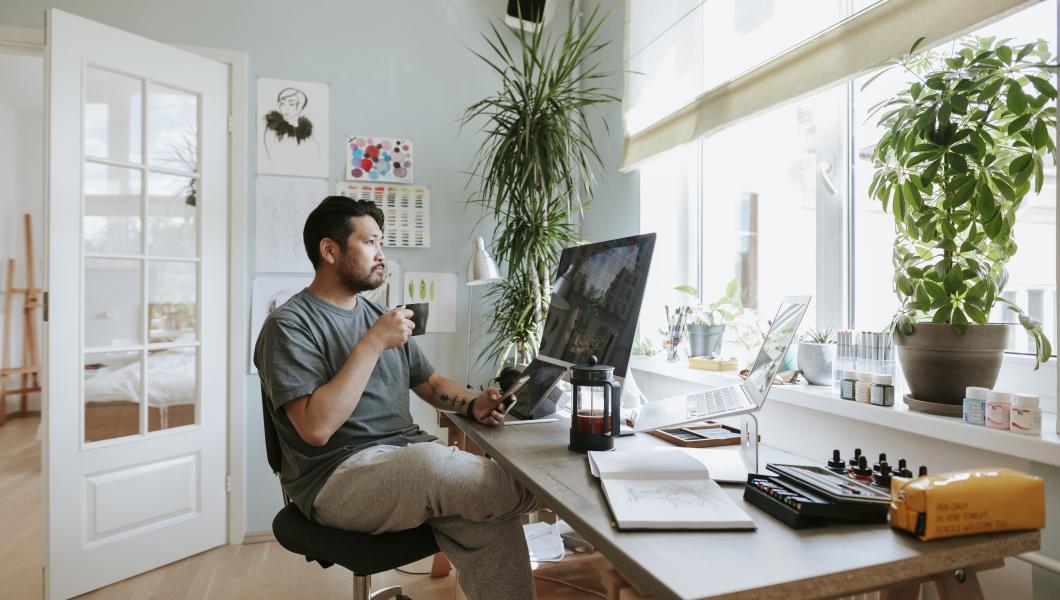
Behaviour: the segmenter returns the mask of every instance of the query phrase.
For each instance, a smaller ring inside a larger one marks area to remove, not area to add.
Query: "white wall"
[[[35,110],[26,107],[26,97],[21,97],[14,105],[5,101],[5,87],[22,85],[30,89],[35,89],[34,83],[0,81],[0,149],[0,259],[3,263],[0,267],[0,297],[3,293],[7,275],[7,259],[16,259],[14,287],[25,287],[27,274],[23,214],[30,213],[32,220],[36,277],[36,286],[41,286],[43,269],[43,127],[42,117],[43,97],[39,97],[39,108]],[[23,296],[16,294],[13,298],[10,340],[10,366],[24,365],[22,346],[23,328],[22,324]],[[34,57],[0,54],[0,61],[13,61],[37,63],[36,77],[43,80],[43,59]],[[13,396],[6,399],[6,409],[9,414],[19,409],[20,397]],[[29,394],[28,410],[40,411],[40,394]],[[42,330],[42,312],[37,310],[36,317],[39,353],[43,358],[43,349],[40,345],[40,334]],[[8,387],[19,387],[21,383],[19,377],[10,377]],[[0,336],[4,324],[0,319]]]

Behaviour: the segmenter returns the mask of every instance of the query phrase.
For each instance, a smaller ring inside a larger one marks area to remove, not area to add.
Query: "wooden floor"
[[[284,550],[273,541],[254,544],[220,547],[81,596],[92,599],[242,599],[298,598],[302,600],[351,598],[353,576],[339,567],[324,569]],[[42,598],[41,580],[43,549],[43,507],[40,462],[40,445],[36,437],[40,417],[10,419],[0,430],[0,528],[4,540],[0,548],[0,597],[31,600]],[[584,600],[603,596],[599,573],[607,564],[599,562],[583,562],[567,565],[555,565],[541,572],[536,584],[539,599]],[[400,585],[415,600],[462,600],[464,596],[456,584],[455,572],[444,578],[432,579],[428,576],[389,571],[373,577],[373,587]],[[408,569],[414,571],[428,571],[430,561],[422,561]],[[542,577],[559,580],[588,589],[584,592]]]
[[[0,430],[0,533],[3,540],[0,544],[0,597],[16,599],[39,599],[42,594],[43,541],[43,511],[40,441],[36,438],[40,417],[14,418],[8,416],[6,423]]]

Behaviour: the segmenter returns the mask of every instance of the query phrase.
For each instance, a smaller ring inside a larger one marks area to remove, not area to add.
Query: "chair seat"
[[[277,541],[286,549],[294,553],[301,554],[310,560],[341,565],[359,576],[371,575],[396,568],[421,559],[439,551],[430,526],[426,524],[414,529],[375,535],[327,527],[313,522],[306,518],[294,504],[287,504],[274,518],[272,528]]]

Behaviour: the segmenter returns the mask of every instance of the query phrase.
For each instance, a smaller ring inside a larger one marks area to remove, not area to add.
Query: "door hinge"
[[[48,291],[43,291],[42,297],[43,309],[43,321],[48,323],[49,319],[49,295]]]
[[[225,485],[226,493],[231,493],[231,477],[230,475],[226,475],[225,481]]]
[[[228,133],[232,133],[233,131],[233,119],[231,115],[230,114],[227,118],[227,129]]]

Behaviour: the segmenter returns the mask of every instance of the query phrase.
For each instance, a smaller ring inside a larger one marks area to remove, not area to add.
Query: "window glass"
[[[818,202],[839,202],[838,196],[821,187],[827,174],[819,176],[820,169],[834,160],[839,139],[837,125],[846,95],[842,85],[774,109],[708,137],[702,143],[702,243],[700,263],[703,302],[709,304],[725,294],[729,281],[737,281],[741,304],[764,331],[784,296],[798,294],[816,295],[817,273]],[[813,328],[818,317],[811,310],[803,322]],[[744,351],[753,350],[759,340],[750,337],[744,345]],[[737,330],[727,334],[728,341],[736,341]]]
[[[896,69],[883,75],[861,90],[863,84],[872,74],[854,82],[853,134],[855,151],[853,176],[855,192],[852,207],[854,215],[853,250],[853,320],[856,328],[868,330],[886,328],[899,305],[892,287],[891,251],[895,235],[893,216],[884,213],[879,202],[868,197],[868,189],[873,175],[872,152],[883,131],[876,125],[878,118],[868,116],[870,107],[895,95],[897,91],[910,85],[912,74]],[[1013,232],[1020,249],[1008,264],[1009,282],[1003,295],[1042,321],[1055,347],[1056,338],[1056,208],[1057,198],[1055,165],[1046,160],[1044,186],[1038,195],[1033,190],[1024,198]],[[1011,45],[1019,45],[1040,39],[1048,41],[1052,55],[1057,51],[1057,3],[1043,2],[974,31],[971,35],[1012,39]],[[1009,350],[1015,352],[1033,352],[1034,343],[1020,326],[1010,327]],[[990,317],[992,322],[1014,322],[1015,314],[997,305]],[[948,54],[956,42],[948,42],[937,49]]]

